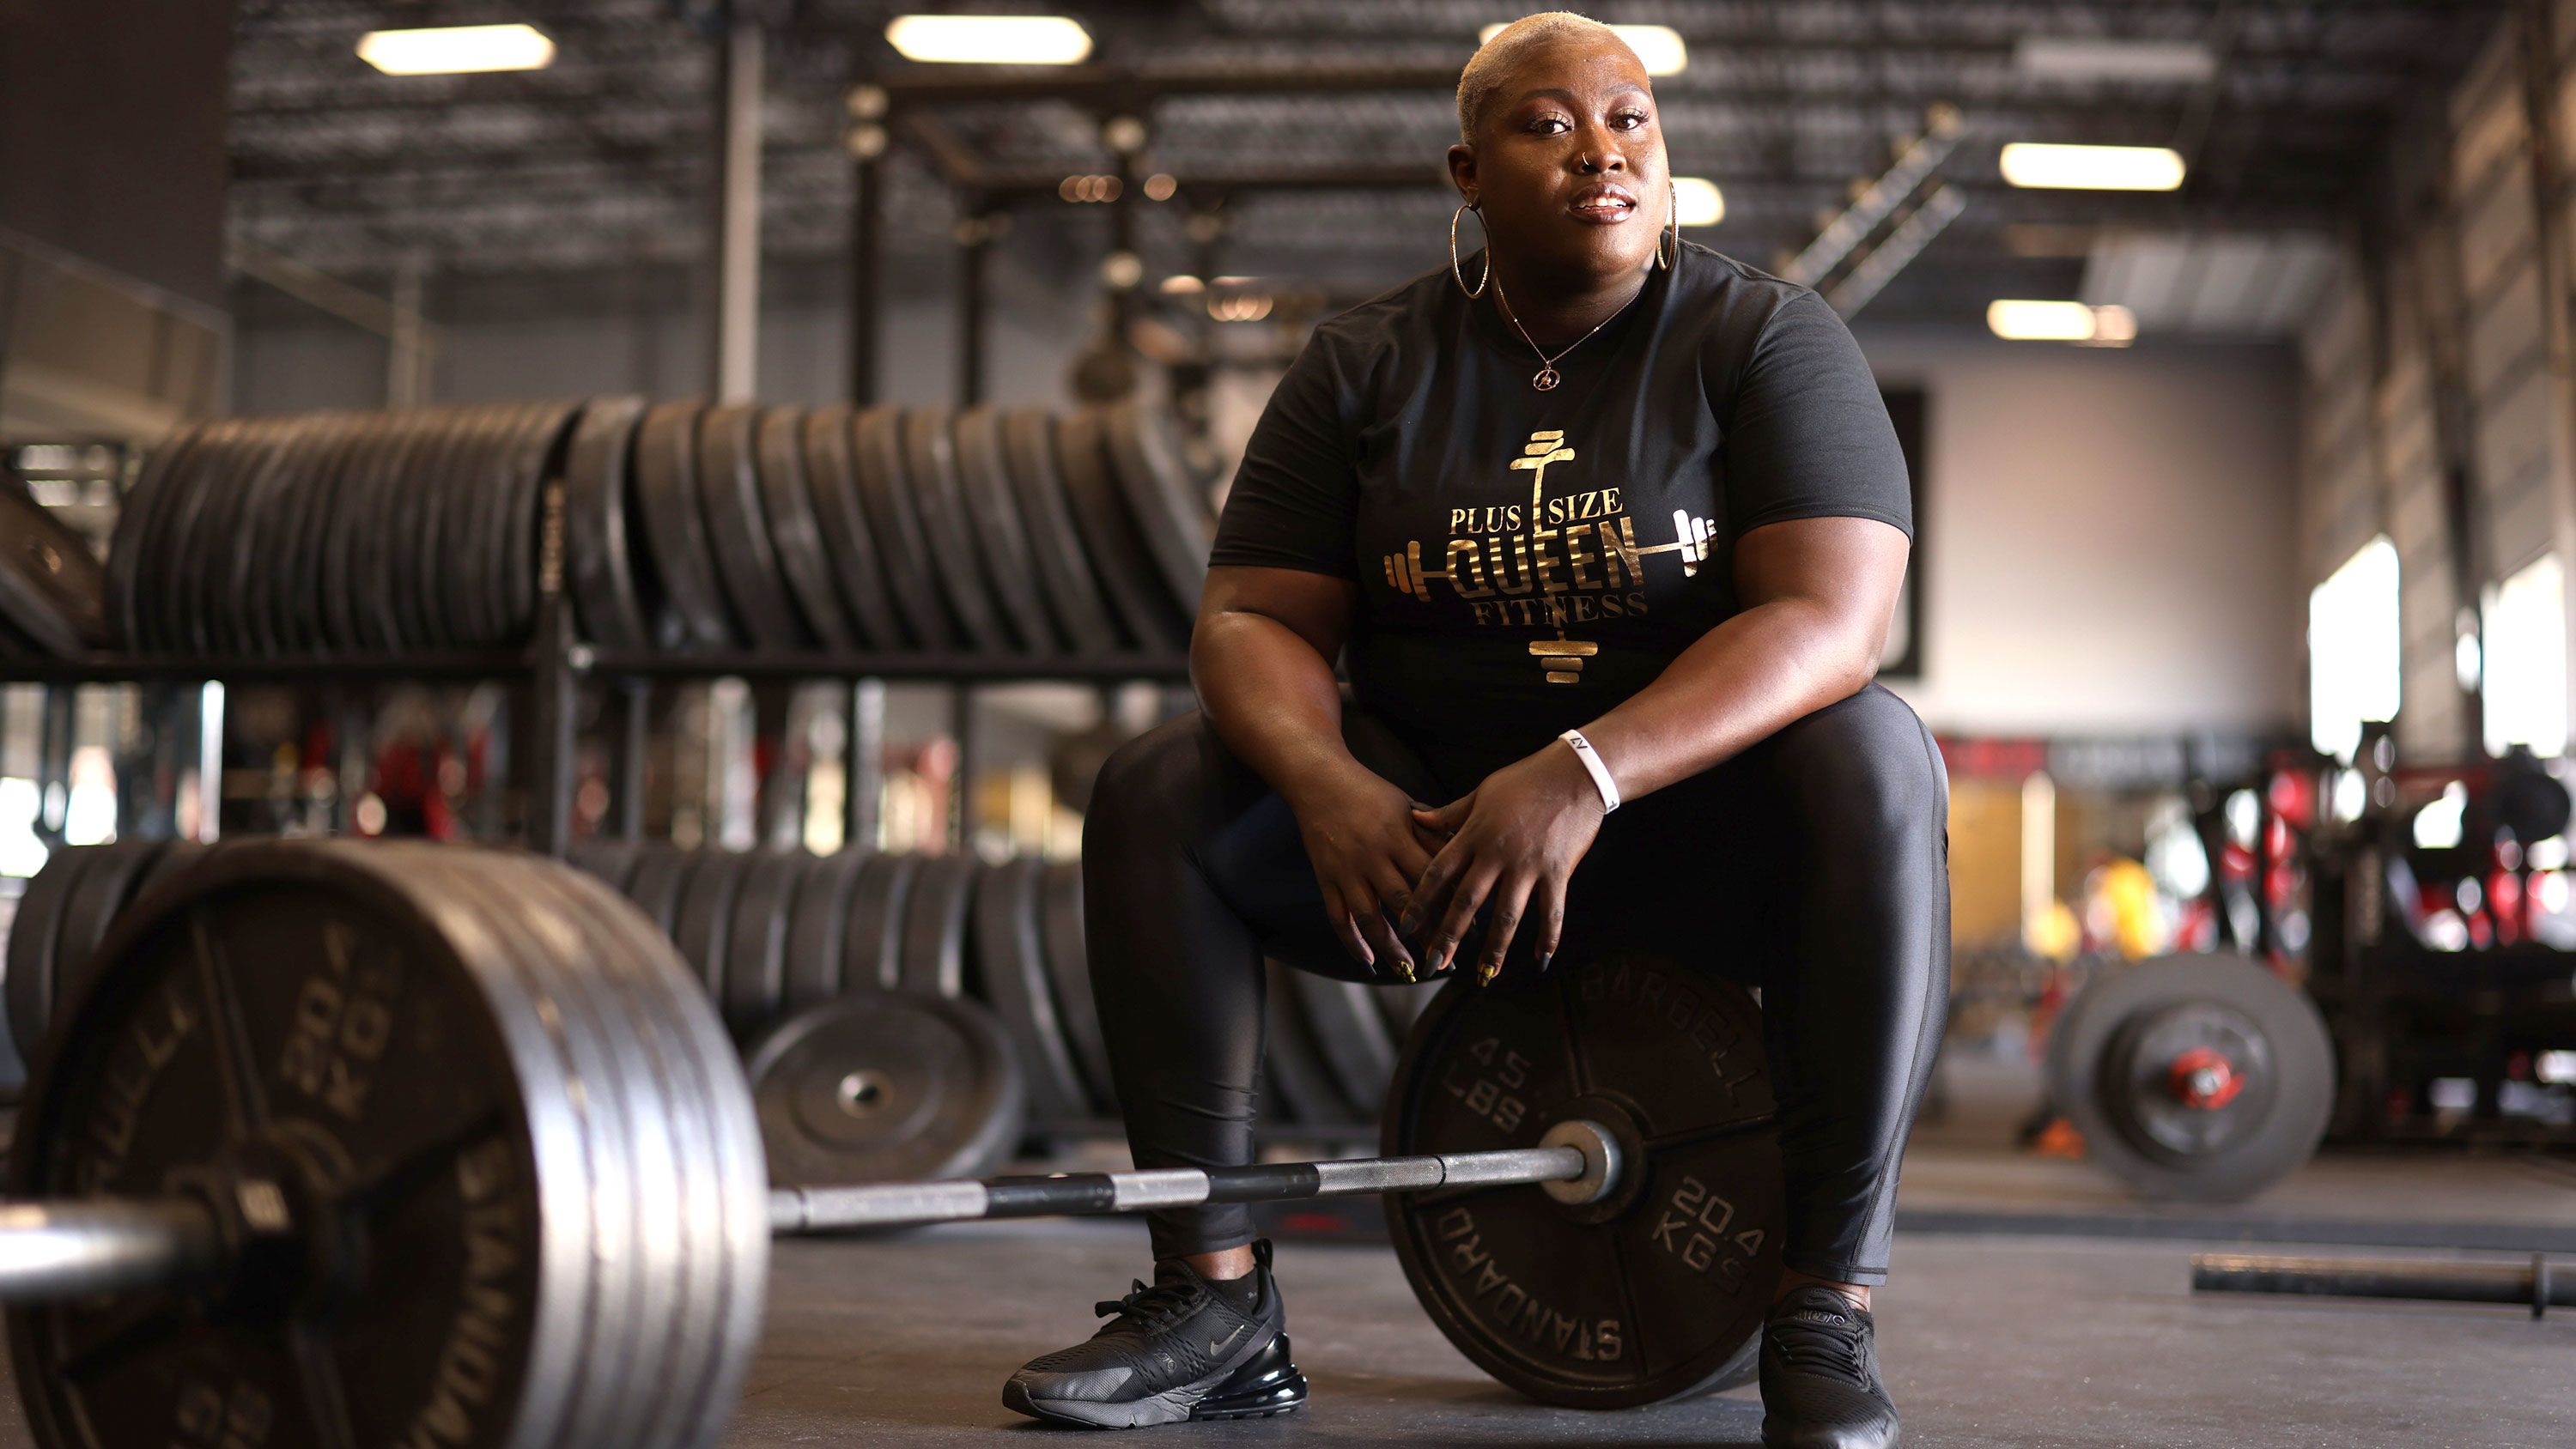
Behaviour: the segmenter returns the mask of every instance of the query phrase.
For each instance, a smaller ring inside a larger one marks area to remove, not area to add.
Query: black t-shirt
[[[1221,515],[1211,563],[1301,569],[1354,579],[1360,595],[1345,661],[1355,696],[1460,788],[1635,694],[1692,642],[1740,608],[1730,575],[1733,540],[1758,525],[1817,516],[1865,516],[1912,532],[1906,465],[1870,371],[1840,318],[1814,293],[1687,242],[1673,270],[1656,270],[1626,310],[1558,360],[1559,388],[1534,390],[1539,357],[1485,297],[1466,299],[1444,267],[1320,324],[1275,391],[1253,433]]]

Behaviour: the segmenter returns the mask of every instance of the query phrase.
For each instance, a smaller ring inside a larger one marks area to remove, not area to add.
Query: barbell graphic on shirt
[[[1451,539],[1438,567],[1424,567],[1422,541],[1409,540],[1403,552],[1386,554],[1382,561],[1388,585],[1425,603],[1431,600],[1430,581],[1449,580],[1463,598],[1485,597],[1493,593],[1531,593],[1529,583],[1516,590],[1501,587],[1486,576],[1480,556],[1471,565],[1473,576],[1458,565],[1462,543],[1472,550],[1480,547],[1478,539]],[[1673,512],[1675,538],[1670,542],[1640,547],[1612,544],[1602,556],[1635,559],[1663,553],[1679,553],[1685,577],[1693,577],[1712,552],[1716,530],[1711,520],[1677,508]],[[1508,542],[1522,546],[1533,534],[1511,535]],[[1624,534],[1629,524],[1624,516],[1617,521]],[[1530,566],[1525,556],[1522,571],[1526,582]],[[1550,588],[1539,592],[1556,593],[1562,590]]]

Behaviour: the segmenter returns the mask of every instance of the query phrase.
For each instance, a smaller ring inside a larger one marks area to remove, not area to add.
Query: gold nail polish
[[[1479,969],[1480,979],[1480,984],[1489,985],[1499,975],[1499,963],[1489,961],[1481,964]]]
[[[1411,964],[1399,957],[1395,963],[1396,970],[1402,980],[1408,984],[1413,984],[1416,980]]]

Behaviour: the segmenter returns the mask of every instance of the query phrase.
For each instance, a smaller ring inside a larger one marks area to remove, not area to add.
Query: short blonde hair
[[[1461,72],[1456,98],[1462,140],[1472,143],[1496,98],[1505,74],[1531,49],[1562,39],[1575,37],[1619,39],[1612,27],[1573,11],[1552,11],[1530,14],[1505,26],[1477,50]]]

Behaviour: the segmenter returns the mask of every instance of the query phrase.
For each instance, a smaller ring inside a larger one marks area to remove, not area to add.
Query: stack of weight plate
[[[546,486],[562,467],[581,404],[557,401],[214,420],[188,426],[152,452],[119,517],[106,570],[107,611],[119,642],[135,650],[277,656],[356,652],[409,653],[512,647],[528,640],[535,620]]]
[[[84,540],[12,479],[0,476],[0,660],[75,656],[108,643],[103,571]]]
[[[619,398],[586,409],[566,475],[568,588],[586,637],[608,648],[682,647],[961,653],[1039,657],[1183,648],[1203,584],[1214,524],[1206,490],[1162,412],[1135,401],[1059,414],[1035,408],[713,406]]]
[[[79,986],[79,971],[105,935],[115,916],[149,884],[178,871],[211,848],[191,843],[129,840],[55,850],[18,900],[5,945],[5,978],[0,978],[0,1008],[6,1012],[5,1045],[0,1045],[0,1086],[13,1088],[24,1081],[25,1067],[57,1016],[57,1007]]]
[[[533,632],[551,489],[561,484],[564,584],[584,637],[606,649],[919,652],[1028,659],[1184,648],[1215,529],[1207,492],[1163,412],[1136,401],[1069,412],[991,407],[766,407],[620,398],[217,420],[188,426],[152,452],[119,520],[103,579],[104,625],[52,630],[42,642],[65,653],[106,628],[128,649],[295,657],[518,648]],[[9,588],[24,568],[0,568],[0,618],[16,620]]]
[[[1031,1119],[1043,1129],[1114,1121],[1118,1113],[1109,1055],[1090,988],[1078,865],[1022,856],[993,865],[971,856],[690,850],[659,843],[595,842],[576,847],[571,860],[611,882],[673,936],[740,1039],[750,1041],[783,1016],[847,994],[899,990],[982,1003],[998,1022],[1026,1085]],[[1434,986],[1391,987],[1334,980],[1272,966],[1266,1113],[1274,1120],[1311,1126],[1373,1123],[1401,1043]]]

